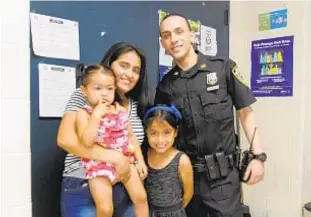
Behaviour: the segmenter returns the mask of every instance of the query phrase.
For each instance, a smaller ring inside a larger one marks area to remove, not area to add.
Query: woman
[[[108,150],[98,146],[94,146],[88,149],[79,142],[75,129],[76,111],[88,102],[84,98],[80,89],[78,87],[74,92],[68,102],[59,128],[57,141],[59,146],[69,153],[66,157],[65,162],[65,167],[63,173],[63,177],[61,203],[62,217],[96,217],[95,205],[91,195],[81,162],[81,157],[112,163],[116,169],[118,180],[126,180],[129,175],[130,167],[128,159],[122,154],[114,150]],[[140,143],[144,138],[144,132],[141,119],[142,110],[148,105],[148,86],[146,70],[146,58],[137,47],[127,43],[122,42],[113,45],[108,51],[101,62],[101,64],[109,66],[115,74],[117,81],[117,87],[116,91],[122,105],[127,109],[132,127],[135,135]],[[132,204],[122,184],[117,184],[113,186],[114,212],[114,217],[134,217]]]

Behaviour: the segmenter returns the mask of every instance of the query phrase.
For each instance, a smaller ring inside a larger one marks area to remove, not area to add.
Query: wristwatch
[[[253,154],[253,159],[256,159],[261,161],[264,162],[267,160],[267,156],[266,153],[263,152],[259,154]]]

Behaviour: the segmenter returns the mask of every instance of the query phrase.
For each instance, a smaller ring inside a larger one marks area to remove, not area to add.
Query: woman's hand
[[[114,164],[116,171],[116,182],[120,181],[125,182],[130,178],[130,162],[128,158],[121,153],[116,151],[116,163]]]
[[[143,180],[147,177],[148,173],[148,169],[144,161],[142,160],[141,160],[137,162],[136,165],[137,170],[139,175],[141,179],[142,180]]]

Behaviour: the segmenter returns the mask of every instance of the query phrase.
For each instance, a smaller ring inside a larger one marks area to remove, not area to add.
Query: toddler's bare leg
[[[131,174],[129,179],[124,183],[123,183],[134,205],[135,212],[135,216],[138,217],[149,217],[149,210],[148,206],[147,195],[145,189],[136,169],[134,165],[131,165]]]
[[[112,217],[113,213],[113,208],[112,191],[112,187],[111,183],[109,179],[105,177],[95,177],[97,178],[90,179],[89,182],[90,190],[96,206],[96,209],[97,217]]]

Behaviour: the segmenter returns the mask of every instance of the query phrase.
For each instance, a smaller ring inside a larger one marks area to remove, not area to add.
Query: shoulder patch
[[[248,86],[247,82],[246,82],[240,72],[239,68],[236,66],[235,65],[232,69],[232,73],[236,79],[246,86]]]

